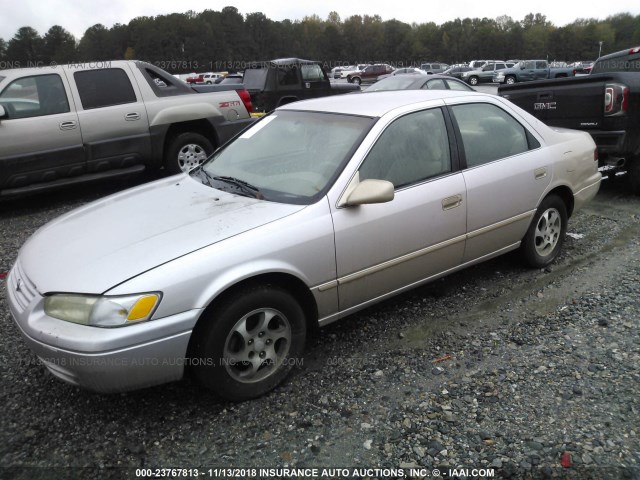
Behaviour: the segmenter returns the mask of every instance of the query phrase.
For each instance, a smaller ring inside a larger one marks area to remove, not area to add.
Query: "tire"
[[[357,85],[361,85],[361,78],[359,77],[356,77],[352,78],[352,83],[356,84]]]
[[[223,398],[232,401],[243,401],[258,397],[272,390],[284,380],[303,353],[306,334],[306,319],[301,307],[291,294],[278,286],[262,285],[237,292],[216,306],[209,317],[201,319],[193,333],[191,362],[195,378],[204,386]]]
[[[635,156],[637,157],[632,158],[629,166],[627,170],[630,184],[632,192],[636,195],[640,195],[640,156]]]
[[[476,86],[478,83],[478,77],[477,77],[474,76],[469,78],[469,84],[473,86]]]
[[[530,266],[536,268],[542,268],[553,262],[560,253],[566,233],[568,219],[566,206],[562,199],[554,194],[550,194],[542,201],[524,238],[521,247],[522,252],[525,262]]]
[[[177,135],[171,140],[168,147],[165,152],[164,161],[164,167],[169,174],[186,173],[203,162],[214,150],[213,144],[204,136],[198,133],[192,132],[185,132]]]
[[[512,85],[516,83],[516,81],[515,77],[511,76],[507,76],[505,79],[505,83],[508,85]]]

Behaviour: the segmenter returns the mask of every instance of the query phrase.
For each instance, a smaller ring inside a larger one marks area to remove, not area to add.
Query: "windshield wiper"
[[[196,170],[198,171],[194,173],[199,173],[202,180],[204,180],[209,187],[212,187],[212,183],[210,182],[214,179],[213,178],[202,166],[198,166]]]
[[[211,177],[206,171],[207,178],[226,183],[230,184],[234,186],[247,195],[259,199],[264,199],[264,197],[258,188],[249,183],[234,177],[226,176],[217,176]]]

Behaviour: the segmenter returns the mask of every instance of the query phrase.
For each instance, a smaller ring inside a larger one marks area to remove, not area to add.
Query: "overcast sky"
[[[420,23],[433,22],[440,24],[458,18],[495,18],[502,15],[509,15],[515,20],[522,20],[527,13],[540,13],[557,26],[563,26],[579,18],[590,18],[603,19],[617,13],[626,12],[636,15],[640,14],[640,2],[636,0],[618,0],[612,4],[605,1],[578,2],[561,2],[557,0],[512,1],[445,0],[432,2],[423,1],[357,0],[292,1],[288,0],[190,0],[184,1],[166,0],[0,0],[0,38],[10,40],[21,26],[32,26],[43,36],[52,25],[60,25],[80,39],[86,29],[99,22],[109,28],[116,23],[126,24],[132,19],[139,16],[153,16],[192,10],[199,12],[208,9],[219,11],[227,5],[235,6],[242,15],[255,12],[262,12],[270,19],[278,21],[286,19],[295,20],[314,13],[326,20],[330,11],[336,11],[342,20],[356,14],[380,15],[383,20],[396,19],[409,23]]]

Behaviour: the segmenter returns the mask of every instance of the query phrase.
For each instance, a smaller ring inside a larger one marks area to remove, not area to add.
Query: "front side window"
[[[101,69],[81,71],[74,72],[74,76],[80,97],[83,109],[86,110],[136,102],[136,96],[130,81],[125,71],[119,68],[111,68],[109,69]]]
[[[472,167],[480,165],[528,151],[531,143],[531,148],[535,148],[539,145],[520,123],[502,109],[492,104],[477,103],[452,106],[452,110],[460,131],[463,143],[467,166]]]
[[[320,66],[316,64],[302,64],[301,67],[301,72],[303,80],[307,82],[310,81],[320,81],[324,80],[324,75],[322,70]]]
[[[4,108],[8,119],[36,117],[69,112],[70,110],[66,93],[60,76],[56,74],[42,75],[25,77],[12,81],[0,95],[0,103]]]
[[[361,180],[368,179],[389,180],[397,188],[420,182],[438,175],[451,171],[451,160],[448,137],[443,114],[440,109],[432,109],[406,115],[396,120],[390,125],[386,129],[378,139],[364,161],[359,171]]]

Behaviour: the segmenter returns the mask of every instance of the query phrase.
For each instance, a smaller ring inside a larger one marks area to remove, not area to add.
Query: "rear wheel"
[[[568,220],[566,206],[560,197],[552,193],[543,200],[537,210],[533,220],[523,240],[521,248],[524,259],[529,266],[537,268],[545,267],[554,261],[559,254],[565,237]]]
[[[284,380],[303,353],[306,334],[306,322],[303,310],[291,294],[278,286],[264,285],[237,292],[213,309],[209,318],[202,318],[202,324],[194,329],[191,357],[195,377],[202,384],[223,398],[234,401],[243,401],[263,395],[273,389]]]
[[[169,174],[185,173],[204,162],[213,151],[213,144],[204,136],[198,133],[192,132],[185,132],[177,135],[171,140],[165,153],[164,164],[165,168]]]

